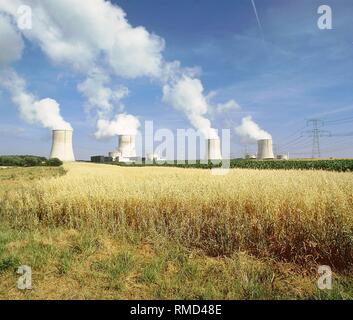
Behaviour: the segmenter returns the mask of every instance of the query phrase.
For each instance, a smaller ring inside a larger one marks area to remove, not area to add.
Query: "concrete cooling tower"
[[[57,158],[65,162],[70,162],[75,161],[74,153],[73,152],[72,137],[73,131],[71,130],[53,130],[52,133],[52,147],[51,151],[50,158]]]
[[[135,138],[137,138],[133,135],[121,135],[120,134],[119,139],[118,153],[120,153],[121,157],[126,158],[132,158],[136,157]]]
[[[262,160],[267,159],[274,159],[273,147],[272,143],[272,139],[261,139],[263,140],[258,140],[258,151],[257,158]]]
[[[206,158],[208,160],[220,160],[222,159],[221,150],[220,139],[214,138],[216,139],[207,139],[207,143]]]

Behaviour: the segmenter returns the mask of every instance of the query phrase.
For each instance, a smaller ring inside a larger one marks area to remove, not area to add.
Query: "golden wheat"
[[[15,190],[0,193],[1,219],[17,227],[32,229],[39,226],[79,228],[90,228],[97,231],[105,230],[113,235],[128,236],[135,234],[146,239],[161,238],[172,239],[185,246],[199,249],[211,256],[231,255],[236,252],[245,251],[254,256],[272,258],[302,264],[325,263],[337,268],[345,269],[352,265],[353,257],[353,173],[339,173],[319,171],[266,171],[235,169],[225,176],[213,176],[209,170],[153,167],[139,168],[77,163],[64,165],[68,173],[64,176],[24,183]]]

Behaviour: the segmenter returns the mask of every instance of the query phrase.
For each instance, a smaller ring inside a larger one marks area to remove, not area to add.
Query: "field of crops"
[[[16,188],[11,187],[13,182],[1,182],[0,197],[0,298],[128,298],[251,299],[277,298],[353,299],[353,172],[302,171],[233,169],[226,176],[215,176],[208,170],[154,167],[123,167],[107,165],[74,163],[65,165],[66,175],[44,176],[24,181],[17,177]],[[15,289],[16,275],[13,269],[20,264],[27,264],[33,268],[35,290],[23,293]],[[317,267],[322,264],[329,265],[334,271],[334,285],[331,291],[322,291],[317,288]]]
[[[353,172],[353,159],[339,159],[335,160],[300,160],[278,161],[279,160],[271,161],[263,161],[241,160],[231,160],[231,167],[234,168],[263,169],[283,169],[288,170],[292,169],[297,170],[324,170],[328,171],[349,172]]]
[[[284,170],[319,170],[343,172],[353,172],[353,159],[311,160],[290,160],[286,161],[282,160],[267,160],[263,161],[255,160],[250,160],[234,159],[229,162],[229,164],[224,164],[232,168],[259,169],[275,170],[279,169]],[[163,162],[151,164],[135,164],[111,163],[122,166],[162,166],[169,167],[192,168],[200,168],[207,169],[220,167],[223,164],[219,161],[216,161],[207,163],[203,163],[199,161],[182,163],[174,161],[172,162]]]

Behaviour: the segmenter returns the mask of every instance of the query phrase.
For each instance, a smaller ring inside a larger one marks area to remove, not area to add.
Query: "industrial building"
[[[139,157],[136,154],[136,148],[135,144],[136,138],[134,135],[120,135],[118,138],[118,147],[114,150],[108,153],[108,156],[101,155],[91,156],[91,162],[100,163],[120,162],[127,163],[134,163],[139,162],[141,163],[145,161],[145,158]]]
[[[113,161],[112,157],[107,157],[102,155],[98,155],[96,156],[91,156],[91,162],[98,163],[108,163]]]
[[[120,135],[118,139],[118,147],[116,150],[109,152],[109,156],[114,160],[112,161],[123,162],[136,162],[142,159],[140,158],[142,157],[137,157],[136,152],[136,139],[135,135]]]
[[[245,159],[250,160],[256,160],[257,156],[256,158],[256,155],[252,154],[246,154],[245,157]]]
[[[287,154],[278,154],[276,158],[278,160],[289,160],[289,155]]]
[[[138,157],[136,153],[136,135],[120,135],[118,138],[118,144],[117,148],[109,153],[108,156],[102,155],[96,155],[91,157],[91,162],[100,163],[122,162],[125,163],[140,163],[161,161],[161,158],[157,154],[153,153],[147,154],[146,158]],[[57,158],[65,162],[70,162],[75,161],[72,139],[73,139],[73,130],[52,130],[52,146],[50,156],[50,158]],[[273,144],[272,139],[261,139],[257,141],[257,155],[251,154],[246,154],[245,159],[271,160],[275,159],[280,160],[289,160],[289,154],[279,154],[275,156],[273,150]],[[208,160],[222,160],[221,143],[219,138],[206,139],[206,153],[205,158]]]

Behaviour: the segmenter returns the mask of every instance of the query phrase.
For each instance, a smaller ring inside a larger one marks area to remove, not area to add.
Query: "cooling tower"
[[[61,160],[61,161],[68,162],[75,161],[74,153],[73,152],[72,137],[73,131],[71,130],[53,130],[52,133],[52,147],[51,151],[50,158],[57,158]]]
[[[260,159],[274,159],[274,156],[272,143],[272,139],[261,139],[263,140],[258,140],[258,151],[257,158]]]
[[[126,158],[136,157],[135,138],[135,136],[133,135],[120,135],[119,138],[119,142],[118,151],[121,155],[121,157]]]
[[[207,160],[221,160],[222,158],[221,151],[220,140],[219,138],[215,138],[213,139],[208,139],[207,141],[207,145],[206,156]]]

